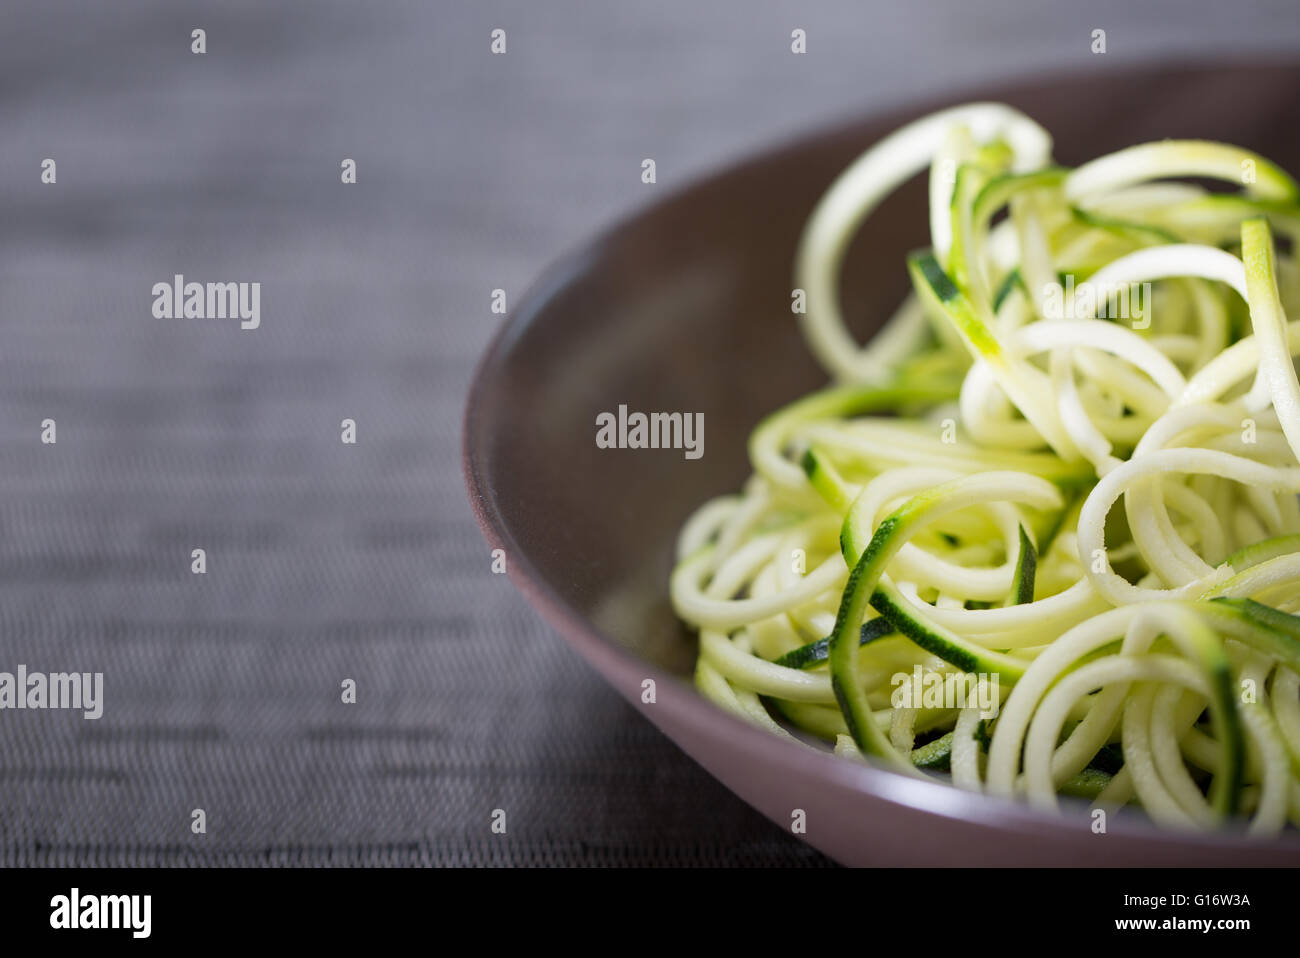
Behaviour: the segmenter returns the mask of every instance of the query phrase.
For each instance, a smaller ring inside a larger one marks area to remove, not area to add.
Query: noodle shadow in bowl
[[[1183,835],[1121,820],[1099,836],[1082,808],[1058,815],[845,761],[775,737],[712,706],[690,684],[696,642],[668,605],[668,580],[676,536],[684,520],[705,500],[737,489],[749,473],[745,440],[763,415],[825,384],[790,312],[795,247],[809,213],[833,178],[865,148],[909,119],[956,101],[998,100],[1022,109],[1054,134],[1056,159],[1068,165],[1130,144],[1168,137],[1220,139],[1254,149],[1291,170],[1300,170],[1300,128],[1291,122],[1300,66],[1249,66],[1091,73],[994,89],[825,132],[753,159],[677,192],[618,226],[547,273],[502,330],[476,372],[464,420],[464,469],[474,509],[491,547],[505,549],[510,577],[555,628],[636,707],[719,780],[783,828],[789,828],[795,808],[806,812],[806,841],[845,864],[1211,866],[1300,864],[1300,837],[1257,842],[1227,834]],[[925,184],[917,178],[887,200],[871,217],[847,254],[841,293],[846,316],[863,342],[907,293],[905,253],[926,243]],[[596,444],[597,417],[626,412],[701,414],[705,426],[699,459],[681,449],[604,449]],[[642,703],[644,682],[655,682],[655,702]]]

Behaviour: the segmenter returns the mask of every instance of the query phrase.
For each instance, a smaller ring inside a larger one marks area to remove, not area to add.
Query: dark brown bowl
[[[826,186],[860,151],[894,128],[942,103],[837,128],[752,159],[665,198],[548,271],[501,331],[479,367],[470,392],[464,427],[464,469],[474,509],[490,546],[505,549],[512,580],[573,646],[653,722],[728,787],[783,828],[790,828],[794,808],[806,811],[808,843],[849,864],[1184,865],[1300,865],[1300,838],[1255,842],[1230,836],[1183,836],[1159,831],[1140,821],[1115,821],[1105,835],[1094,834],[1080,810],[1061,816],[852,763],[783,741],[716,708],[692,689],[695,638],[675,619],[666,593],[674,540],[683,521],[706,498],[737,489],[748,474],[745,439],[761,416],[826,382],[804,345],[790,310],[792,261],[802,226]],[[1300,126],[1294,122],[1300,66],[1098,71],[984,91],[950,100],[1001,99],[1025,110],[1055,134],[1057,159],[1069,165],[1134,142],[1170,137],[1214,138],[1239,143],[1300,171]],[[847,314],[864,340],[907,292],[903,255],[927,240],[924,187],[918,178],[870,217],[847,258],[843,294]],[[595,445],[596,416],[623,403],[632,410],[704,413],[704,457],[690,462],[674,450],[601,450]],[[656,702],[642,704],[642,682],[656,681]]]

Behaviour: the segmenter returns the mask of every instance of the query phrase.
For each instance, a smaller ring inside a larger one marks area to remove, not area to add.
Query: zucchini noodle
[[[718,705],[791,740],[915,777],[946,777],[955,786],[1058,810],[1069,797],[1112,811],[1131,805],[1161,827],[1275,835],[1300,822],[1300,398],[1295,359],[1300,350],[1300,271],[1300,187],[1274,162],[1236,145],[1176,140],[1136,145],[1069,170],[1053,162],[1050,135],[1027,116],[1003,105],[979,102],[916,120],[866,151],[835,180],[809,218],[794,262],[795,286],[805,291],[802,332],[833,384],[768,416],[748,441],[754,474],[739,493],[704,503],[681,530],[670,588],[675,612],[699,633],[697,688]],[[931,247],[906,257],[913,290],[865,348],[848,331],[837,291],[851,239],[889,192],[928,168]]]

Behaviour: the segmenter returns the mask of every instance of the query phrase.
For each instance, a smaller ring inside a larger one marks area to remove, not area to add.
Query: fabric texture
[[[801,4],[725,0],[707,4],[253,2],[7,2],[0,32],[0,477],[0,670],[103,672],[103,718],[64,711],[0,710],[0,863],[7,865],[811,865],[827,860],[735,799],[608,689],[491,569],[460,478],[459,421],[472,367],[502,319],[489,310],[494,288],[515,304],[546,264],[604,224],[693,176],[753,149],[841,117],[995,77],[1066,65],[1106,68],[1154,58],[1289,53],[1300,47],[1291,4],[1091,4],[1089,13],[1026,9],[1017,3]],[[260,283],[260,327],[242,330],[237,319],[155,318],[153,284],[186,281]],[[1107,26],[1111,60],[1101,65],[1088,52],[1088,31]],[[638,179],[645,156],[658,161],[653,191]],[[807,30],[808,54],[790,53],[793,28]],[[506,54],[489,51],[494,28],[506,30]],[[357,183],[341,183],[343,160],[356,161]],[[193,29],[205,29],[206,53],[191,52]],[[344,419],[356,421],[356,444],[341,442]],[[44,159],[56,160],[55,183],[41,182]],[[204,549],[207,572],[193,573],[193,549]]]

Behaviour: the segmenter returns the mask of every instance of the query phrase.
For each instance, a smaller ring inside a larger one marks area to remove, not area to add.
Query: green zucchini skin
[[[796,669],[811,669],[829,660],[830,637],[828,636],[795,649],[774,660],[774,664]],[[881,617],[877,617],[863,624],[860,630],[859,647],[865,646],[873,642],[897,633],[890,621]]]
[[[1019,529],[1019,553],[1014,576],[1014,585],[1008,605],[1027,604],[1033,602],[1037,565],[1037,552],[1023,525]]]
[[[912,750],[911,755],[911,762],[918,768],[932,771],[945,772],[950,769],[950,765],[953,733],[948,732],[925,745]]]

